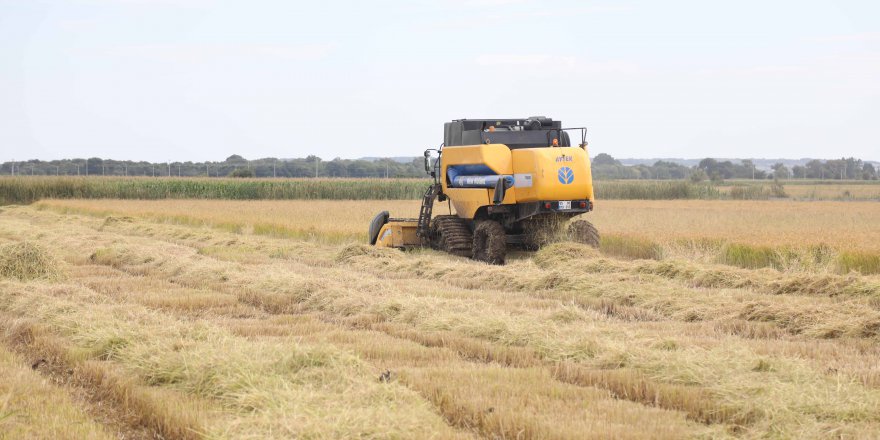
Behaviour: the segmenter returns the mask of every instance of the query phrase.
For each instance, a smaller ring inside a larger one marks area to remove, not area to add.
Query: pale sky
[[[570,126],[589,126],[590,154],[605,152],[617,157],[800,157],[880,159],[880,1],[539,1],[535,0],[283,1],[138,0],[0,0],[0,161],[84,157],[161,161],[220,160],[234,153],[250,158],[320,156],[325,159],[370,156],[416,156],[442,142],[443,122],[460,118],[550,116]]]

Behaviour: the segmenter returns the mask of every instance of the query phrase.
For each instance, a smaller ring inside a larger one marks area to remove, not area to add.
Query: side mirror
[[[439,160],[441,154],[439,149],[428,149],[424,151],[424,165],[426,173],[432,177],[436,178],[436,166],[438,165],[437,161]]]

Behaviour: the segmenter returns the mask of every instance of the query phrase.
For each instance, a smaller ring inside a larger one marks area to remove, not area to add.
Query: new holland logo
[[[563,184],[571,184],[574,178],[574,174],[572,169],[568,167],[561,167],[558,172],[558,180]]]

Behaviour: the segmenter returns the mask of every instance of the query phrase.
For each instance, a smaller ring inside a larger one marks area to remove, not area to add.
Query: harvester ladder
[[[424,241],[428,239],[430,232],[430,223],[432,215],[433,205],[434,201],[441,190],[441,185],[436,183],[428,187],[423,197],[423,201],[421,205],[416,233],[418,237]]]

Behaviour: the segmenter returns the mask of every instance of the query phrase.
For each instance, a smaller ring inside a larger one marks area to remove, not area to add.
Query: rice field
[[[3,207],[0,213],[0,255],[7,256],[0,277],[0,438],[328,438],[544,439],[621,438],[876,438],[880,417],[880,277],[777,269],[746,269],[691,259],[636,260],[562,242],[512,260],[505,266],[492,266],[427,250],[404,253],[351,242],[257,233],[256,225],[275,217],[281,226],[307,222],[315,234],[363,232],[352,218],[368,216],[378,205],[290,202],[89,201],[43,201],[39,205]],[[653,233],[647,223],[622,223],[638,203],[608,202],[601,204],[595,221],[618,232]],[[693,232],[712,232],[695,219],[717,222],[712,213],[749,209],[738,202],[722,202],[691,220]],[[767,206],[742,215],[742,222],[759,212],[777,221],[794,207]],[[158,217],[150,210],[187,208],[191,221]],[[673,215],[661,204],[644,203],[643,210],[658,219]],[[730,234],[744,229],[732,220],[713,231]],[[681,201],[678,210],[697,210]],[[809,216],[794,226],[807,228]]]
[[[772,267],[780,270],[848,273],[853,270],[868,274],[880,273],[880,203],[765,201],[710,201],[680,200],[670,201],[600,200],[595,211],[586,216],[601,230],[603,253],[626,258],[683,259],[708,263],[722,263],[748,268]],[[418,201],[234,201],[188,200],[149,201],[133,200],[47,200],[36,203],[36,208],[101,216],[134,216],[173,224],[206,225],[230,231],[340,243],[364,241],[368,222],[379,210],[388,210],[394,217],[417,217],[419,209]],[[442,215],[448,207],[439,204],[434,211]]]
[[[781,188],[782,194],[774,194],[772,181],[732,180],[713,186],[719,193],[731,199],[749,200],[776,199],[783,198],[801,201],[805,200],[814,201],[818,200],[841,201],[880,201],[880,181],[835,181],[801,180],[794,179],[781,181]]]
[[[786,186],[786,193],[792,198],[804,200],[865,200],[880,201],[880,185],[876,184],[848,184],[838,185],[817,183],[811,184],[791,184]]]

